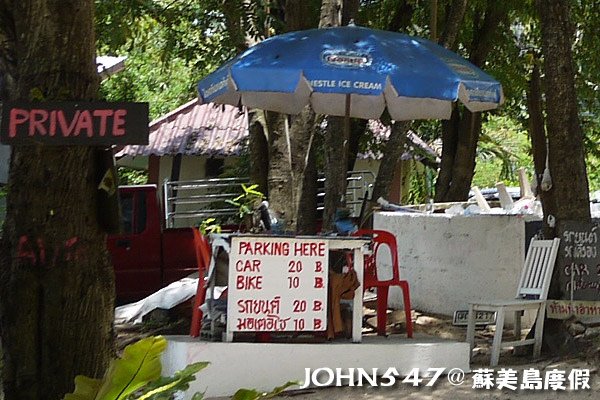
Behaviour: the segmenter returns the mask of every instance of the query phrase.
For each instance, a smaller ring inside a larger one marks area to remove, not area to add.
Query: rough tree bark
[[[334,229],[335,210],[343,204],[342,196],[345,192],[346,188],[346,184],[349,136],[347,131],[345,130],[344,119],[340,117],[333,117],[327,117],[327,123],[324,140],[324,153],[325,159],[324,208],[322,218],[322,230],[326,232]],[[322,0],[319,28],[323,28],[340,26],[342,22],[342,18],[343,0]]]
[[[405,149],[406,135],[411,122],[409,121],[397,121],[392,124],[390,134],[384,148],[372,194],[371,201],[373,207],[376,203],[377,199],[381,197],[387,198],[395,171],[395,167],[399,161],[401,156]]]
[[[386,197],[389,192],[395,168],[403,152],[405,136],[410,124],[403,122],[396,122],[393,126],[387,143],[383,151],[383,158],[380,164],[369,207],[369,209],[376,204],[376,200],[380,197]],[[466,7],[466,0],[454,0],[451,4],[446,19],[444,32],[442,34],[440,41],[445,47],[453,47]],[[451,169],[455,161],[454,154],[457,147],[457,141],[450,141],[450,138],[443,137],[443,149],[447,154],[452,149],[452,157],[442,155],[442,165],[444,161],[448,164],[447,168]],[[435,5],[432,5],[431,11],[432,15],[432,21],[436,20],[436,26],[432,28],[432,34],[435,36],[437,28],[437,18],[434,11]],[[362,224],[367,225],[368,223],[369,213],[364,213]],[[412,13],[413,10],[410,7],[406,10]],[[400,6],[406,9],[407,5],[403,4]],[[444,175],[441,179],[447,179]],[[398,23],[393,22],[395,26]],[[405,20],[405,24],[409,21]]]
[[[268,151],[269,149],[267,138],[266,138],[264,126],[260,118],[256,116],[256,113],[253,114],[249,128],[249,144],[250,170],[250,181],[255,184],[258,184],[259,191],[268,197],[268,181],[269,159]]]
[[[344,0],[322,0],[321,5],[321,10],[319,24],[319,28],[323,28],[340,26],[341,22],[342,9]]]
[[[3,377],[6,399],[58,399],[72,389],[75,374],[100,377],[112,353],[112,329],[114,294],[113,273],[105,246],[106,237],[100,227],[96,206],[98,175],[94,160],[96,149],[81,146],[57,147],[32,145],[13,147],[8,185],[7,214],[0,246],[0,270],[1,328],[4,357]],[[11,100],[89,100],[96,98],[98,83],[95,62],[95,46],[93,26],[93,0],[36,0],[0,1],[0,14],[4,20],[0,29],[10,44],[16,69],[15,86],[8,92]]]
[[[547,140],[543,110],[544,110],[542,96],[541,79],[539,67],[539,60],[535,59],[533,68],[527,91],[527,105],[529,117],[528,126],[531,141],[535,175],[534,177],[537,189],[537,193],[540,197],[544,215],[553,215],[554,211],[552,208],[554,201],[550,199],[554,193],[541,190],[541,184],[544,171],[546,166],[547,148]],[[544,223],[544,237],[552,237],[553,233],[549,228],[545,220]]]
[[[445,28],[439,41],[439,45],[453,50],[456,44],[456,39],[466,11],[467,0],[454,0],[449,6],[445,23]]]
[[[545,198],[544,210],[551,210],[556,220],[555,234],[560,235],[564,222],[570,221],[590,222],[589,192],[584,152],[583,136],[580,125],[574,77],[575,77],[571,47],[574,40],[574,28],[571,23],[569,1],[565,0],[537,0],[536,5],[541,21],[543,64],[545,76],[544,84],[546,97],[546,104],[549,168],[552,179],[552,186]],[[544,332],[544,342],[553,353],[568,350],[571,344],[570,337],[561,321],[547,319]],[[549,295],[551,299],[561,292],[558,286],[560,269],[555,268]]]
[[[481,128],[481,114],[472,112],[455,105],[450,120],[442,124],[442,130],[443,148],[439,174],[435,187],[435,200],[439,202],[448,201],[461,201],[467,199],[475,169],[476,150]],[[495,37],[499,31],[499,26],[507,19],[507,11],[506,6],[493,0],[488,0],[483,18],[475,21],[470,61],[477,66],[482,66],[494,43]],[[446,29],[440,40],[441,44],[448,48],[454,47],[458,30],[457,29],[464,15],[466,3],[462,0],[455,0],[448,15]]]
[[[343,117],[328,117],[324,143],[325,147],[325,191],[322,231],[333,231],[336,209],[345,206],[344,196],[346,191],[350,140],[350,119]],[[321,9],[320,28],[332,27],[346,25],[355,17],[359,4],[358,0],[323,0]],[[350,95],[346,96],[346,105],[349,113]]]
[[[383,156],[380,162],[370,201],[366,205],[366,209],[361,210],[361,226],[368,227],[371,221],[371,209],[376,206],[376,202],[379,197],[388,197],[396,167],[404,150],[405,136],[411,124],[405,121],[397,122],[392,125],[390,135],[382,152]],[[388,30],[393,31],[400,31],[410,26],[414,8],[409,2],[405,1],[399,4],[388,26]],[[431,18],[437,20],[437,15]],[[432,9],[438,6],[432,5]]]
[[[573,220],[590,221],[589,192],[585,162],[583,138],[579,120],[577,99],[575,85],[575,75],[571,47],[574,40],[574,28],[570,21],[569,1],[563,0],[548,0],[546,1],[535,1],[541,18],[542,38],[542,47],[544,62],[547,126],[548,135],[549,167],[552,178],[553,186],[549,192],[559,194],[552,197],[552,205],[557,221]]]
[[[285,221],[287,230],[300,233],[315,233],[316,209],[317,176],[315,160],[314,127],[315,116],[310,107],[306,107],[301,114],[294,116],[286,116],[274,113],[268,113],[267,121],[270,165],[268,181],[269,191],[269,199],[271,208],[281,215]],[[286,0],[285,5],[285,22],[287,31],[295,31],[314,27],[316,23],[302,7],[305,2],[298,0]],[[285,126],[287,118],[289,125],[287,134]]]

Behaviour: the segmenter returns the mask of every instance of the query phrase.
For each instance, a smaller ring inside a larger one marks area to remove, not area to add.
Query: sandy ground
[[[452,385],[444,375],[431,387],[426,387],[427,377],[417,388],[408,383],[403,383],[399,377],[393,387],[335,387],[300,390],[289,390],[278,397],[293,400],[305,400],[346,399],[353,400],[368,399],[372,400],[395,399],[451,399],[484,400],[499,399],[506,400],[522,398],[541,399],[600,399],[600,336],[596,336],[591,342],[587,342],[578,355],[573,355],[557,358],[551,358],[543,354],[541,359],[533,361],[531,357],[531,348],[519,348],[524,350],[525,355],[515,355],[509,348],[502,352],[499,366],[494,368],[494,375],[503,368],[517,370],[518,386],[522,381],[522,371],[531,368],[539,370],[542,377],[549,371],[556,369],[566,371],[565,379],[573,369],[590,370],[589,384],[591,389],[569,390],[569,379],[565,381],[566,390],[537,390],[483,389],[473,388],[474,373],[466,374],[461,385]],[[447,317],[414,313],[414,332],[459,341],[465,341],[466,328],[453,326],[451,320]],[[493,326],[476,332],[476,348],[471,365],[472,371],[482,368],[489,368],[489,350],[493,336]],[[157,330],[147,325],[143,336],[154,334],[185,333],[189,325],[189,321],[180,321],[166,331],[162,321],[155,321]],[[393,311],[388,317],[388,334],[404,334],[404,316],[402,311]],[[119,348],[140,338],[140,333],[135,329],[129,334],[127,328],[119,334]],[[362,334],[375,334],[376,317],[370,317]],[[375,313],[367,305],[364,310],[366,316]]]
[[[504,389],[473,389],[474,373],[466,374],[463,383],[459,385],[451,385],[446,376],[441,376],[432,387],[425,387],[427,378],[416,388],[410,383],[402,383],[400,378],[393,387],[337,387],[289,391],[282,396],[300,400],[346,399],[350,400],[416,399],[424,400],[443,399],[466,399],[478,400],[499,399],[506,400],[523,398],[534,399],[600,399],[600,377],[597,353],[600,349],[596,340],[595,350],[585,354],[551,359],[545,356],[534,362],[531,358],[531,349],[525,354],[521,356],[514,355],[512,350],[508,349],[502,352],[499,366],[493,368],[495,374],[503,368],[517,370],[518,384],[522,383],[522,371],[531,368],[539,370],[542,377],[549,371],[556,369],[566,371],[565,379],[573,369],[586,369],[590,371],[589,385],[591,389],[569,390],[569,379],[565,383],[567,390],[530,390],[520,389],[516,390]],[[416,318],[415,330],[419,332],[456,340],[465,341],[466,328],[453,326],[448,318],[432,316],[420,315]],[[492,328],[476,332],[476,349],[471,366],[472,371],[482,368],[489,368],[489,349],[493,335]]]
[[[304,399],[309,400],[344,399],[354,400],[365,399],[375,400],[384,399],[471,399],[475,400],[496,399],[508,400],[517,398],[546,399],[600,399],[600,377],[596,368],[583,360],[573,359],[565,359],[557,361],[546,360],[534,363],[516,365],[502,364],[494,370],[498,371],[502,368],[511,368],[518,371],[519,383],[522,369],[533,368],[546,371],[556,368],[568,372],[575,368],[592,369],[591,376],[589,381],[590,389],[573,391],[569,390],[563,390],[554,391],[550,389],[542,390],[515,390],[505,389],[499,390],[495,388],[489,389],[473,389],[473,374],[467,374],[462,385],[455,386],[450,384],[443,375],[433,387],[424,387],[425,380],[420,388],[399,382],[395,385],[387,388],[379,387],[341,387],[291,391],[281,396],[292,398],[296,400]],[[471,368],[478,368],[479,366],[475,364]],[[566,386],[568,389],[569,385],[567,380]]]

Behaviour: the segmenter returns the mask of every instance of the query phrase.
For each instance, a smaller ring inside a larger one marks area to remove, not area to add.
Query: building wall
[[[450,216],[443,214],[414,214],[387,212],[377,212],[374,217],[374,227],[392,232],[397,237],[401,279],[409,280],[412,309],[452,316],[455,310],[467,310],[469,302],[494,299],[514,299],[525,256],[525,218],[520,216],[481,215],[477,216]],[[401,308],[401,291],[394,287],[390,292],[389,305],[394,308]],[[390,263],[381,260],[382,267],[389,274],[391,270]]]

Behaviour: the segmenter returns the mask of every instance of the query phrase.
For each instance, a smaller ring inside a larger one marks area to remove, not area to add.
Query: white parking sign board
[[[328,244],[326,240],[315,239],[260,236],[232,237],[229,270],[227,331],[234,332],[319,331],[326,330],[327,310]]]

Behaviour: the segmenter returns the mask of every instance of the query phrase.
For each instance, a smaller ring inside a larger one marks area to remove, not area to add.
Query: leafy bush
[[[65,395],[64,400],[168,400],[177,392],[189,389],[189,383],[195,379],[194,374],[208,366],[208,362],[200,362],[188,365],[185,369],[176,373],[171,377],[161,377],[162,367],[160,357],[166,346],[166,340],[160,336],[145,338],[126,347],[121,358],[112,361],[102,379],[95,379],[79,375],[75,379],[75,392]],[[193,400],[202,400],[202,394],[197,393],[193,396]]]
[[[65,395],[64,400],[172,400],[176,393],[187,390],[190,383],[195,380],[195,374],[208,366],[209,362],[199,362],[191,364],[182,370],[169,377],[160,376],[162,368],[160,358],[166,347],[167,341],[161,336],[156,336],[143,339],[126,347],[121,358],[113,360],[110,364],[102,379],[95,379],[79,375],[75,379],[75,392]],[[291,381],[268,392],[262,392],[252,389],[240,389],[233,395],[233,400],[255,400],[266,399],[276,396],[289,387],[299,383]],[[192,396],[192,400],[203,400],[203,393],[196,393]]]

